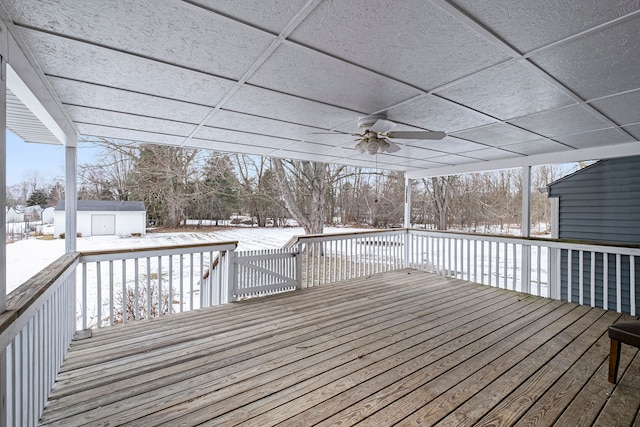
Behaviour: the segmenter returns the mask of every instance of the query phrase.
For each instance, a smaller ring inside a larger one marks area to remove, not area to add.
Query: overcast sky
[[[42,178],[42,182],[49,182],[58,179],[64,181],[64,177],[65,151],[62,145],[39,144],[33,143],[26,143],[20,138],[8,130],[6,131],[7,139],[6,149],[7,153],[7,165],[6,182],[8,186],[14,185],[26,180],[31,171],[37,170]],[[78,150],[78,164],[88,163],[92,162],[96,155],[97,148],[81,144]]]

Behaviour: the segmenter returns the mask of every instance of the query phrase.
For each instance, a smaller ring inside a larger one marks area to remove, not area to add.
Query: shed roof
[[[146,211],[143,201],[115,201],[93,200],[77,200],[77,210],[80,211]],[[65,210],[65,201],[59,201],[55,208],[56,211],[61,211]]]

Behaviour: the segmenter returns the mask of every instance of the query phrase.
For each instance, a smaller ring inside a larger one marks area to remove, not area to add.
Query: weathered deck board
[[[555,301],[410,270],[402,270],[320,287],[98,330],[90,339],[74,342],[41,420],[42,425],[169,425],[355,425],[555,425],[606,425],[616,418],[628,424],[639,419],[640,398],[637,349],[623,347],[618,387],[606,382],[608,349],[607,326],[626,317],[602,310]]]

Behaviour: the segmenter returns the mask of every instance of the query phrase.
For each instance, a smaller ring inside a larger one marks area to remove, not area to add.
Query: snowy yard
[[[211,232],[201,232],[151,233],[141,237],[103,236],[82,237],[77,240],[77,251],[90,251],[116,249],[165,246],[226,241],[238,241],[238,251],[281,248],[291,237],[304,234],[303,228],[232,228]],[[30,238],[7,245],[7,292],[12,291],[56,259],[64,254],[64,239],[45,240]],[[325,227],[325,233],[340,233],[358,231],[357,229],[350,229],[330,227]]]

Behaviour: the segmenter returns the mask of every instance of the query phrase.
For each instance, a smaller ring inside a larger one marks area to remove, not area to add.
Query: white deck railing
[[[402,229],[374,231],[352,233],[300,236],[289,242],[289,247],[297,246],[302,258],[301,263],[302,268],[301,287],[310,287],[404,268],[404,249],[406,230]]]
[[[0,403],[0,425],[27,426],[36,425],[75,330],[97,327],[184,311],[250,297],[314,286],[405,268],[413,268],[497,287],[635,314],[637,309],[636,274],[640,248],[599,245],[577,242],[404,229],[394,229],[361,233],[303,236],[295,238],[282,250],[235,252],[237,242],[72,254],[63,256],[8,296],[7,309],[0,317]]]
[[[0,315],[0,426],[35,426],[46,403],[53,384],[76,329],[75,308],[75,269],[78,263],[78,254],[70,254],[60,258],[9,295],[7,301],[7,310]]]
[[[228,262],[231,258],[223,255],[236,249],[237,242],[222,242],[222,243],[188,245],[170,247],[107,251],[84,253],[80,255],[80,266],[78,273],[79,292],[78,324],[83,330],[92,327],[111,326],[115,324],[161,316],[219,304],[229,300],[229,287]]]
[[[544,239],[507,237],[447,232],[412,230],[407,230],[407,266],[447,276],[518,291],[636,315],[637,307],[636,282],[636,257],[640,256],[640,248]]]

